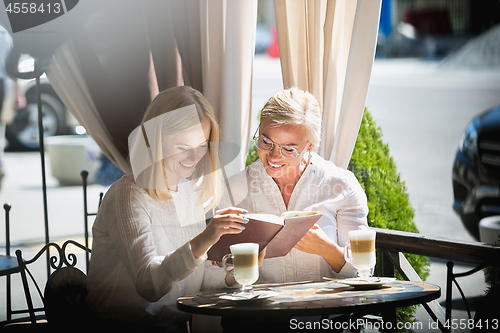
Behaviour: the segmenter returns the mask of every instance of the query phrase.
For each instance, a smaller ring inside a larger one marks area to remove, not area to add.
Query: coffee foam
[[[234,255],[240,254],[257,253],[259,249],[259,245],[256,243],[241,243],[237,244],[234,244],[230,246],[231,253]]]
[[[350,240],[374,240],[375,238],[375,234],[376,234],[374,230],[363,229],[361,230],[353,230],[348,232],[348,236]]]

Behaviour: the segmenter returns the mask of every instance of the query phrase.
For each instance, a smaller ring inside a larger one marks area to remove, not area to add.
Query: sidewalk
[[[40,242],[45,242],[44,233],[44,216],[42,182],[41,163],[39,152],[6,152],[5,156],[6,174],[3,180],[0,195],[0,204],[9,202],[12,206],[10,213],[10,235],[12,247]],[[66,238],[71,236],[80,237],[84,236],[83,191],[81,186],[59,186],[58,181],[51,176],[50,158],[46,153],[47,207],[50,239]],[[89,212],[96,212],[98,203],[99,193],[107,191],[107,187],[99,185],[88,185],[88,206]],[[1,232],[0,239],[0,244],[5,244],[5,235]]]

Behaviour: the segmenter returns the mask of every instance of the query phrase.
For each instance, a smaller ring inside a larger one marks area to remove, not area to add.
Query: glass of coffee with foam
[[[234,276],[237,282],[242,285],[241,291],[245,293],[253,293],[252,284],[256,282],[259,276],[258,260],[259,246],[257,243],[240,243],[231,245],[230,248],[231,254],[226,254],[222,260],[223,266],[228,274]],[[231,270],[227,265],[227,260],[232,257],[234,269]]]
[[[375,240],[376,232],[367,228],[363,229],[348,231],[348,236],[349,240],[344,252],[345,260],[353,265],[358,271],[358,275],[362,278],[367,278],[371,277],[373,269],[376,263],[375,244]]]

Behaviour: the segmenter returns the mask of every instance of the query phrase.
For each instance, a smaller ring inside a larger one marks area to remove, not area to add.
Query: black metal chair
[[[446,291],[446,319],[451,323],[452,305],[452,287],[454,283],[459,292],[466,309],[469,320],[472,320],[471,310],[466,296],[465,295],[456,278],[465,277],[471,275],[475,273],[483,270],[487,265],[484,263],[479,264],[478,266],[468,271],[460,273],[454,273],[454,261],[447,261],[447,268]]]
[[[89,216],[96,216],[98,212],[92,213],[88,213],[87,194],[87,179],[89,174],[87,170],[82,170],[80,174],[82,179],[83,196],[84,202],[84,232],[85,246],[90,249],[89,243],[89,239],[88,220]],[[86,257],[86,269],[87,275],[89,270],[90,262],[89,254],[87,252]],[[103,196],[103,192],[100,192],[99,196],[98,209],[99,209],[102,202]]]
[[[4,207],[5,212],[5,255],[0,259],[4,260],[5,266],[2,266],[2,275],[6,275],[6,322],[10,322],[15,311],[12,310],[11,297],[11,274],[17,273],[19,272],[19,268],[16,261],[11,257],[10,250],[10,215],[11,203],[5,203],[3,207]]]
[[[79,330],[84,328],[88,324],[90,316],[85,304],[85,299],[87,294],[86,283],[86,274],[74,266],[77,264],[77,256],[73,253],[66,254],[66,247],[71,244],[82,250],[86,253],[91,253],[90,249],[72,240],[68,240],[61,246],[55,243],[47,243],[31,260],[25,260],[22,256],[22,250],[16,250],[16,254],[27,304],[27,310],[17,311],[17,313],[26,313],[30,316],[27,324],[36,325],[38,328],[47,329],[46,327],[40,327],[40,319],[46,319],[43,325],[48,327],[50,331],[66,329]],[[51,248],[57,250],[57,255],[50,257],[50,267],[55,270],[50,274],[45,286],[43,294],[37,282],[30,271],[29,266],[37,261],[45,252],[50,250]],[[30,278],[40,297],[43,303],[43,307],[39,308],[34,308],[32,294],[28,277]],[[19,324],[10,326],[18,328]],[[42,313],[39,317],[36,313]]]

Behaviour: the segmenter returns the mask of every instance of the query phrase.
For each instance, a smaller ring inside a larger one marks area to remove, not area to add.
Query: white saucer
[[[239,292],[241,293],[236,292],[232,294],[225,295],[219,296],[219,298],[227,300],[238,301],[252,301],[266,299],[273,297],[278,295],[278,292],[267,290],[257,290],[259,291],[255,291],[250,295],[248,295],[248,293]]]
[[[392,282],[396,280],[396,278],[381,277],[377,277],[363,278],[355,277],[357,278],[352,278],[339,280],[336,282],[356,287],[364,287],[381,286],[389,282]]]

